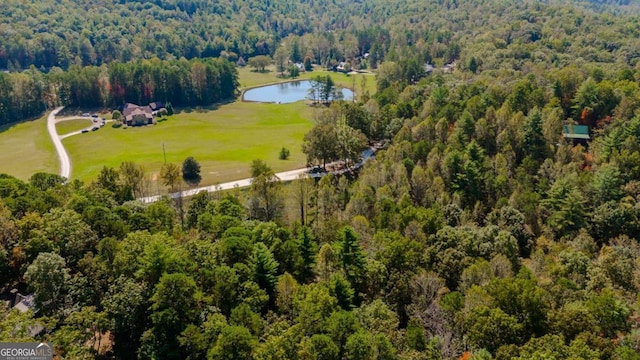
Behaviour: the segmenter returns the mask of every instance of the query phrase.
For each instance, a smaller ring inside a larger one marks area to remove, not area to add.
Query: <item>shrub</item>
[[[189,157],[184,160],[182,166],[182,170],[183,178],[186,182],[191,183],[199,183],[201,179],[200,172],[200,165],[193,157]]]
[[[284,147],[282,147],[281,151],[280,149],[279,158],[281,160],[286,160],[288,159],[290,155],[290,151]]]

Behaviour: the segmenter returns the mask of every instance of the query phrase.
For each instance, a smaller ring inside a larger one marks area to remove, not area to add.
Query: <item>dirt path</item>
[[[56,124],[55,117],[64,107],[58,107],[51,112],[48,116],[47,121],[47,126],[48,132],[54,145],[59,159],[60,167],[59,175],[65,178],[69,179],[71,170],[71,165],[69,157],[61,141],[61,139],[57,132],[55,124]]]
[[[247,187],[251,185],[251,178],[244,179],[215,185],[200,187],[179,192],[168,194],[172,198],[176,198],[180,196],[187,197],[193,196],[202,191],[213,192],[221,190],[227,190],[239,187]],[[302,174],[306,174],[309,169],[307,168],[303,168],[299,169],[293,170],[274,174],[282,181],[291,181],[297,179]],[[159,195],[141,198],[139,200],[145,203],[151,203],[159,200],[163,196]]]

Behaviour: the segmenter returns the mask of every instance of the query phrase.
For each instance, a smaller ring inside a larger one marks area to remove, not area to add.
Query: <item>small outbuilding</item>
[[[566,139],[579,140],[586,141],[590,140],[589,126],[585,125],[578,125],[570,124],[563,126],[563,137]]]

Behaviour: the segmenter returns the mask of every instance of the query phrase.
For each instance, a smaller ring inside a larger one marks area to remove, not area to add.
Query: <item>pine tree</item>
[[[340,230],[338,237],[338,256],[340,265],[346,277],[351,283],[355,287],[358,281],[361,281],[366,265],[366,260],[362,249],[358,243],[358,236],[352,228],[347,226]]]
[[[301,263],[298,267],[298,278],[302,284],[312,280],[314,275],[315,259],[315,255],[317,252],[317,246],[310,230],[308,227],[303,227],[298,238],[298,247],[300,254]]]
[[[277,272],[279,264],[274,258],[272,253],[262,242],[256,243],[253,250],[252,267],[255,281],[261,288],[266,290],[269,295],[273,295],[276,284],[278,280],[277,276]]]
[[[525,151],[535,160],[540,161],[544,160],[547,156],[548,150],[546,146],[546,142],[544,137],[542,125],[542,117],[538,108],[534,108],[528,115],[524,131],[524,136],[523,143]]]

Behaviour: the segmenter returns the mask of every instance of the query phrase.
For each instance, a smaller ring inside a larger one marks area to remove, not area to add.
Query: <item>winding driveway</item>
[[[47,129],[56,149],[60,163],[60,176],[70,179],[71,165],[69,157],[61,141],[65,137],[79,133],[79,131],[63,136],[59,136],[56,129],[56,121],[55,116],[65,107],[57,107],[48,115],[47,122]],[[169,194],[170,198],[176,198],[182,196],[192,196],[202,191],[213,192],[221,190],[227,190],[239,187],[247,187],[251,185],[251,178],[244,179],[210,186],[199,187]],[[309,172],[310,168],[302,168],[278,173],[274,174],[282,181],[292,181],[298,179],[300,176]],[[152,203],[157,201],[163,196],[157,195],[138,199],[145,203]],[[371,149],[367,149],[363,154],[363,162],[374,156],[375,150]],[[70,120],[65,118],[60,120]]]
[[[48,116],[47,121],[47,126],[48,132],[54,145],[59,159],[60,165],[60,170],[59,175],[67,179],[71,178],[70,177],[71,165],[69,157],[61,141],[61,139],[57,132],[55,124],[55,117],[64,107],[58,107],[53,110]]]

